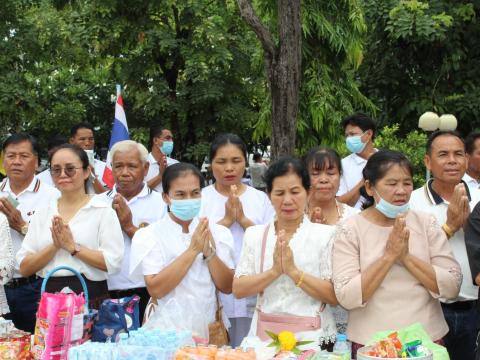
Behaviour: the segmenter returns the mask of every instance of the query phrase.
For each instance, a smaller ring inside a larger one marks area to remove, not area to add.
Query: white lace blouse
[[[293,253],[296,266],[307,274],[323,279],[331,279],[332,273],[331,255],[334,227],[320,224],[313,224],[306,216],[289,243]],[[278,314],[302,316],[316,316],[322,304],[307,294],[300,288],[286,275],[282,275],[266,288],[261,301],[257,300],[257,304],[263,312],[271,314]],[[243,247],[240,259],[236,269],[235,277],[259,274],[260,270],[262,240],[266,225],[256,225],[248,228],[245,233]],[[321,329],[297,334],[298,338],[323,343],[335,340],[336,330],[335,321],[330,306],[327,305],[321,314]],[[276,239],[274,222],[271,222],[268,231],[264,262],[264,271],[272,268],[273,262],[273,255]],[[249,336],[255,336],[257,324],[257,310],[255,310]]]
[[[12,277],[14,269],[14,262],[12,246],[12,241],[8,221],[6,217],[3,213],[0,213],[0,286],[0,315],[6,314],[10,312],[7,301],[3,285],[5,285]]]

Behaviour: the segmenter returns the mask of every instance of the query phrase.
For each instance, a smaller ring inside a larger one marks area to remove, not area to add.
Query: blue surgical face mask
[[[394,219],[400,214],[405,213],[409,210],[409,204],[408,202],[403,205],[395,205],[388,202],[383,199],[376,190],[375,191],[380,198],[380,201],[375,204],[376,209],[382,213],[384,215],[389,218]]]
[[[196,198],[194,199],[178,200],[172,199],[169,207],[171,212],[180,220],[187,221],[191,220],[199,214],[201,205],[201,198]]]
[[[361,138],[365,132],[363,134],[359,135],[352,136],[348,136],[346,139],[346,146],[349,151],[356,154],[361,153],[364,149],[366,145],[367,144],[362,142]]]
[[[163,141],[163,143],[160,149],[163,154],[167,156],[171,155],[171,154],[173,151],[174,144],[173,141]]]

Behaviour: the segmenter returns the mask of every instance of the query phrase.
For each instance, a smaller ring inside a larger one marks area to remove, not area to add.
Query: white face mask
[[[379,197],[380,197],[380,201],[378,202],[375,201],[375,208],[388,218],[395,219],[399,214],[406,213],[409,209],[409,202],[406,203],[402,205],[395,205],[388,202],[381,197],[379,193],[375,190],[374,190]]]

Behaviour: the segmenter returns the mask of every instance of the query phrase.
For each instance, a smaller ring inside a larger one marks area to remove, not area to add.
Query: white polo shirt
[[[475,179],[466,173],[465,174],[462,179],[469,187],[471,189],[480,189],[480,182],[479,182]]]
[[[350,191],[364,178],[362,172],[367,162],[367,160],[354,153],[353,153],[346,157],[341,160],[343,173],[340,179],[340,185],[336,196],[340,196]],[[365,200],[361,195],[354,206],[354,207],[360,210]]]
[[[36,176],[43,184],[47,184],[50,186],[55,187],[50,171],[48,168],[43,171],[37,174]]]
[[[20,212],[24,221],[30,223],[32,217],[37,209],[48,207],[51,201],[58,198],[60,196],[60,192],[55,188],[43,183],[36,177],[34,177],[31,183],[25,190],[18,194],[13,193],[10,187],[10,183],[8,178],[4,179],[0,185],[0,197],[8,197],[9,194],[19,202],[17,208]],[[10,229],[12,239],[13,253],[14,258],[21,247],[24,237],[24,235],[11,228]],[[19,271],[19,263],[15,260],[15,268],[13,276],[14,278],[18,278],[22,277]]]
[[[463,279],[459,295],[456,301],[476,300],[478,297],[478,286],[474,286],[471,273],[466,249],[463,229],[460,229],[448,240],[456,260],[460,263]],[[432,178],[426,185],[421,188],[415,190],[412,194],[410,200],[410,205],[411,209],[426,212],[435,216],[439,224],[444,224],[447,219],[447,211],[449,203],[442,198],[432,189]],[[480,200],[480,190],[473,189],[466,186],[467,195],[469,199],[470,208],[473,209]],[[445,302],[452,302],[450,301],[442,301]]]
[[[148,172],[146,176],[145,177],[144,181],[147,182],[151,179],[159,174],[159,165],[157,161],[153,156],[152,153],[149,153],[148,158],[148,160],[150,164]],[[174,159],[167,156],[166,158],[167,162],[167,167],[176,163],[178,163],[178,161]],[[153,190],[158,191],[156,192],[162,193],[163,189],[161,181]]]
[[[167,211],[167,207],[160,194],[151,190],[145,183],[143,189],[133,198],[126,202],[132,213],[132,221],[134,226],[139,227],[145,227],[163,218]],[[145,287],[143,276],[130,277],[129,272],[130,256],[132,243],[132,239],[122,230],[124,242],[124,254],[122,262],[122,267],[119,273],[109,276],[107,281],[109,290],[124,290]],[[111,206],[114,196],[117,194],[116,185],[114,189],[104,193],[96,195],[96,198]]]

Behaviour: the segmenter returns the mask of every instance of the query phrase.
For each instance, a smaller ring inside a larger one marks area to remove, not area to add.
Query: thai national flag
[[[103,175],[102,180],[109,188],[113,188],[114,182],[113,176],[111,168],[111,155],[110,151],[117,142],[129,139],[128,127],[124,110],[123,104],[123,100],[121,96],[121,90],[120,85],[117,85],[117,99],[115,109],[115,116],[112,129],[111,137],[109,145],[109,150],[107,156],[106,166]]]

